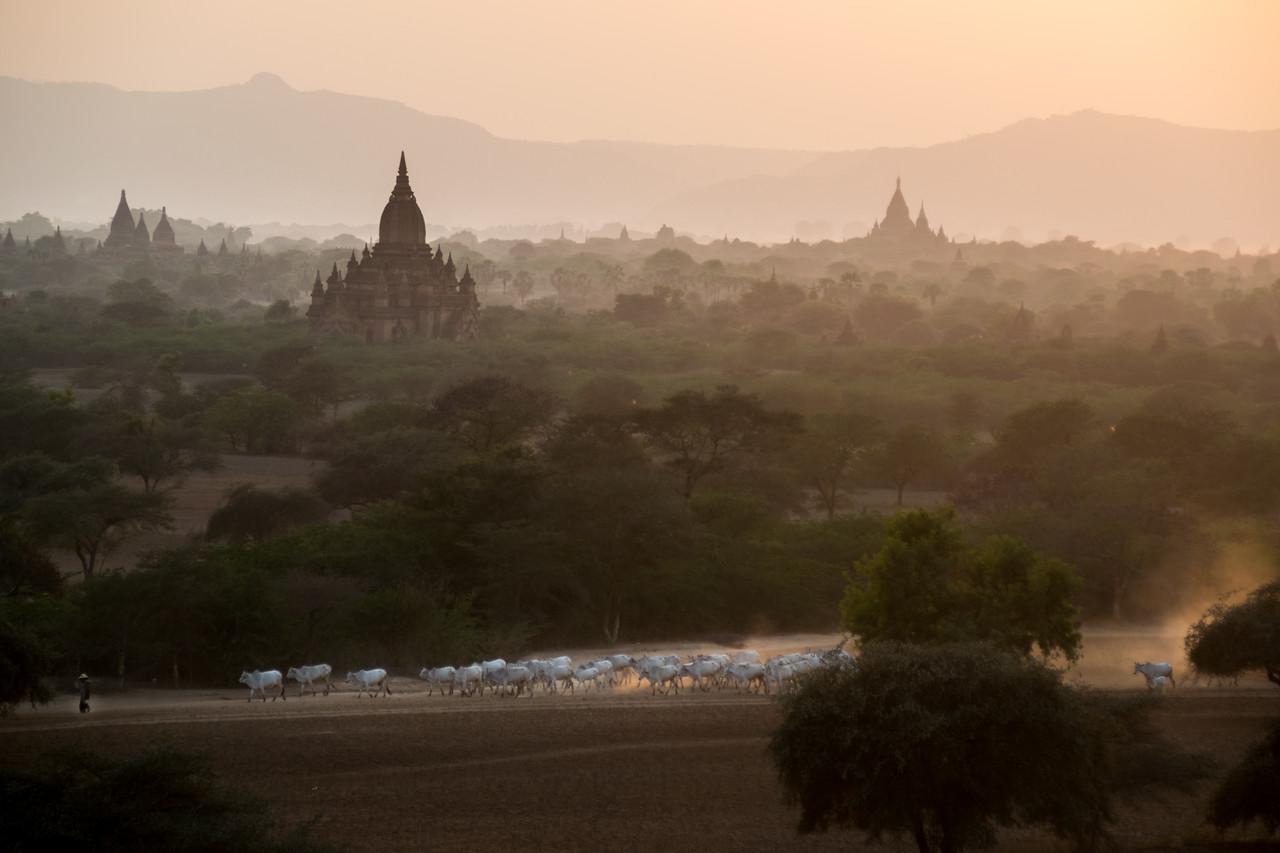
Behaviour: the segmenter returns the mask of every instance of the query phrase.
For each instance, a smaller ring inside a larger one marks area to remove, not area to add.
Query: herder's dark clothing
[[[79,682],[79,707],[80,713],[87,713],[90,709],[89,703],[90,693],[90,682],[86,679]]]

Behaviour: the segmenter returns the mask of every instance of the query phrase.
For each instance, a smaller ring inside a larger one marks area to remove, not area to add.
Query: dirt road
[[[859,838],[843,833],[799,838],[793,831],[795,815],[784,806],[764,749],[778,712],[770,699],[725,693],[653,697],[642,691],[526,699],[427,697],[406,679],[392,698],[358,699],[349,693],[248,705],[242,693],[142,691],[97,697],[92,715],[80,717],[68,698],[39,713],[24,713],[0,724],[0,764],[21,765],[50,747],[75,745],[115,754],[162,743],[210,752],[220,773],[270,799],[280,817],[292,821],[316,818],[322,834],[355,850],[475,851],[495,844],[535,850],[624,851],[859,850]],[[1156,723],[1177,740],[1229,762],[1236,759],[1280,707],[1276,695],[1261,689],[1216,690],[1200,688],[1166,696]],[[1125,847],[1150,848],[1210,835],[1202,824],[1204,793],[1122,812],[1119,833]],[[1031,834],[1006,838],[1002,850],[1044,850],[1050,840]]]

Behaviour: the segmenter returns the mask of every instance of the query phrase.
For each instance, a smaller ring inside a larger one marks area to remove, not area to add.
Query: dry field
[[[323,835],[357,850],[471,851],[509,844],[523,849],[644,851],[837,850],[864,849],[860,838],[847,832],[801,838],[793,832],[794,814],[784,806],[764,748],[778,714],[771,699],[726,692],[664,697],[637,690],[526,699],[427,697],[413,678],[397,678],[390,698],[358,699],[349,691],[281,702],[245,703],[243,690],[179,692],[141,690],[96,696],[92,715],[80,717],[70,696],[36,713],[25,709],[0,725],[0,764],[21,765],[47,748],[72,745],[123,754],[161,743],[210,752],[222,775],[266,797],[286,820],[316,819]],[[1252,682],[1229,688],[1186,684],[1165,697],[1155,717],[1159,728],[1185,746],[1215,756],[1228,767],[1280,710],[1280,691]],[[1208,785],[1199,794],[1124,807],[1116,830],[1125,849],[1187,849],[1183,843],[1216,841],[1201,819]],[[1082,674],[1105,675],[1115,668],[1110,647],[1129,649],[1159,642],[1148,635],[1091,638],[1094,664],[1082,667]],[[1059,849],[1048,837],[1027,833],[1004,838],[1000,849],[1022,851]],[[1113,683],[1135,689],[1140,678],[1120,672]]]

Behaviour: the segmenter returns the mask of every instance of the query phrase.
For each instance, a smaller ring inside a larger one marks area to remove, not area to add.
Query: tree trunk
[[[903,505],[903,498],[906,482],[901,482],[897,484],[897,496],[896,505],[900,507]]]
[[[118,688],[123,691],[125,687],[126,656],[127,654],[127,631],[122,638],[117,660],[117,668]]]

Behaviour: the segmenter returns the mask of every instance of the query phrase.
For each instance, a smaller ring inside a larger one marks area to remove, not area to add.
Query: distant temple
[[[145,213],[140,211],[138,219],[135,224],[127,200],[125,190],[122,189],[119,203],[110,224],[108,236],[102,245],[104,249],[113,252],[122,252],[126,251],[143,252],[153,250],[182,252],[181,247],[177,245],[172,227],[167,218],[167,212],[163,207],[160,220],[153,235],[148,229],[145,219]]]
[[[446,260],[442,247],[433,251],[426,241],[425,221],[409,183],[405,158],[402,151],[395,185],[380,218],[378,242],[371,249],[366,245],[359,259],[353,250],[343,275],[335,263],[325,283],[317,270],[307,314],[314,332],[337,332],[358,335],[368,342],[381,342],[416,336],[450,339],[467,339],[475,336],[479,306],[474,280],[467,268],[459,281],[451,254]]]
[[[922,202],[917,218],[913,221],[901,189],[901,182],[899,178],[883,219],[874,224],[868,237],[874,240],[907,244],[945,244],[949,242],[944,229],[940,226],[935,233],[931,228]]]

